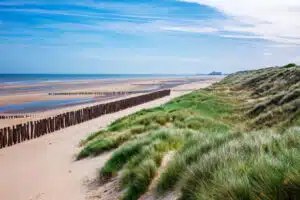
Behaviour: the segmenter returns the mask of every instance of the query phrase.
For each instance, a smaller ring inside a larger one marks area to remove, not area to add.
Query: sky
[[[147,74],[151,73],[176,74],[208,73],[212,71],[221,71],[225,73],[229,73],[242,70],[281,65],[289,63],[300,63],[300,0],[151,0],[94,0],[0,0],[0,73],[88,73]]]

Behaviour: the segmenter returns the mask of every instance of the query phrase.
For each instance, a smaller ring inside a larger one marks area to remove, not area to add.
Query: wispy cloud
[[[162,17],[150,16],[127,15],[109,13],[109,14],[102,13],[96,12],[86,12],[74,10],[53,10],[39,9],[35,9],[29,8],[31,9],[25,8],[0,8],[1,13],[2,12],[11,12],[32,13],[36,14],[53,15],[58,15],[67,16],[80,17],[96,19],[105,19],[116,20],[137,21],[143,21],[147,19],[163,19]]]
[[[125,18],[128,20],[144,20],[151,19],[155,20],[162,19],[172,19],[172,15],[170,12],[177,9],[177,7],[173,7],[155,6],[151,4],[139,3],[138,4],[134,3],[108,2],[98,2],[89,0],[73,1],[42,1],[10,1],[0,2],[0,6],[4,6],[0,10],[4,12],[21,12],[41,14],[56,15],[74,16],[83,17],[98,18],[117,19]],[[50,5],[56,5],[70,6],[72,7],[64,10],[42,9],[37,9],[36,6],[41,6],[41,5],[45,6]],[[83,12],[84,8],[90,8],[88,12]],[[25,8],[22,6],[30,6]]]
[[[107,2],[83,1],[81,2],[75,2],[71,5],[83,6],[81,7],[87,7],[100,10],[106,10],[113,11],[124,14],[128,14],[143,15],[151,14],[155,13],[161,15],[166,15],[170,14],[171,11],[179,9],[178,7],[174,6],[167,6],[169,7],[161,6],[155,6],[155,4],[143,3],[135,3],[125,2],[127,3],[121,2],[112,2],[114,1]]]
[[[255,35],[240,35],[236,34],[238,35],[223,34],[219,36],[222,36],[220,37],[229,38],[244,39],[263,39],[265,38]]]
[[[114,11],[120,14],[127,14],[131,13],[131,14],[135,13],[137,15],[142,15],[154,13],[159,14],[170,14],[170,11],[179,9],[179,7],[173,6],[155,6],[155,4],[143,3],[128,2],[124,3],[125,2],[104,1],[82,0],[76,1],[68,0],[64,0],[60,1],[56,0],[49,1],[45,0],[32,1],[22,0],[4,0],[0,2],[0,6],[23,6],[52,5],[66,5],[81,8],[91,8],[95,10],[101,10]]]
[[[18,8],[17,8],[4,8],[0,9],[1,12],[20,12],[29,13],[42,14],[59,15],[71,16],[86,17],[95,17],[95,15],[93,15],[89,12],[79,12],[67,11],[55,10],[37,9]]]
[[[82,11],[74,9],[73,10],[67,9],[69,10],[49,10],[45,9],[29,8],[0,8],[1,13],[2,12],[12,12],[25,13],[29,13],[45,15],[57,15],[74,17],[78,17],[90,19],[97,19],[99,20],[104,19],[109,20],[128,21],[145,22],[155,20],[174,20],[172,19],[174,18],[165,16],[145,15],[127,14],[109,13],[105,13],[97,11]]]
[[[1,19],[0,24],[0,48],[7,53],[0,58],[0,66],[13,65],[24,66],[24,63],[29,63],[39,69],[45,63],[52,67],[56,64],[51,64],[54,60],[59,65],[58,69],[70,66],[72,71],[75,65],[80,70],[84,65],[90,69],[105,72],[105,70],[112,72],[122,69],[126,73],[130,68],[132,73],[141,72],[141,68],[148,72],[158,71],[197,72],[208,72],[213,69],[228,72],[243,69],[250,67],[284,63],[294,60],[299,57],[300,33],[300,25],[296,19],[300,19],[300,3],[295,0],[254,0],[249,2],[232,0],[188,0],[144,1],[135,0],[129,1],[75,0],[0,0]],[[213,37],[205,37],[209,34]],[[52,55],[51,60],[48,55]]]
[[[96,2],[87,0],[83,0],[78,2],[71,2],[65,1],[61,2],[53,1],[49,2],[45,1],[27,1],[15,1],[1,3],[5,5],[17,5],[21,7],[4,7],[0,8],[0,12],[5,12],[30,13],[40,15],[48,15],[52,16],[57,15],[62,16],[83,18],[78,20],[78,22],[67,23],[63,22],[49,23],[35,27],[40,29],[45,28],[49,28],[62,31],[86,31],[84,32],[91,31],[110,31],[130,34],[171,32],[184,33],[195,33],[210,34],[218,32],[218,28],[212,27],[206,22],[201,20],[191,19],[183,17],[172,17],[171,12],[179,8],[175,6],[163,7],[155,6],[151,4],[110,2]],[[73,7],[66,9],[50,9],[34,7],[22,7],[25,5],[56,5],[60,3],[63,5],[72,5]],[[83,7],[94,8],[92,9],[78,9],[78,7]],[[113,12],[107,12],[108,11],[115,11]],[[105,10],[106,12],[100,12]]]
[[[222,1],[210,0],[179,0],[184,2],[195,3],[212,7],[223,13],[235,21],[235,25],[224,25],[223,30],[226,31],[238,33],[245,33],[246,35],[241,34],[236,36],[228,35],[225,37],[230,37],[251,38],[264,39],[280,43],[295,44],[300,44],[300,25],[297,19],[300,19],[300,1],[296,0],[260,0],[246,1],[226,0]],[[253,36],[246,36],[249,34]]]
[[[76,32],[78,31],[93,32],[97,32],[110,31],[129,34],[162,33],[172,32],[185,33],[197,33],[210,34],[217,33],[218,29],[214,28],[197,26],[197,27],[182,26],[182,23],[177,23],[172,21],[154,20],[156,21],[144,22],[122,22],[118,21],[112,22],[113,21],[108,22],[90,21],[86,23],[58,23],[41,25],[35,28],[40,30],[47,29],[51,29],[55,30]]]
[[[173,32],[211,34],[219,33],[219,36],[227,38],[252,39],[257,39],[271,41],[278,43],[300,45],[300,25],[296,19],[300,19],[300,2],[296,0],[263,0],[255,0],[247,3],[247,6],[243,1],[229,0],[220,1],[212,0],[176,0],[188,3],[195,3],[208,6],[214,8],[225,15],[228,19],[219,19],[219,23],[214,19],[209,19],[205,22],[200,20],[197,22],[189,22],[189,18],[172,17],[172,11],[178,10],[179,6],[159,6],[155,4],[111,2],[98,2],[90,0],[72,1],[47,1],[43,0],[37,1],[16,1],[16,0],[0,2],[4,7],[0,8],[0,12],[17,12],[47,15],[56,15],[82,18],[96,20],[115,20],[116,22],[105,23],[103,27],[96,30],[105,29],[112,31],[119,31],[127,33],[148,32]],[[45,9],[33,7],[21,7],[25,5],[61,5],[71,5],[72,8],[61,10]],[[76,27],[89,28],[93,28],[90,26],[84,26],[79,23]],[[92,9],[89,10],[82,10],[83,7]],[[124,23],[118,22],[124,20]],[[99,23],[94,24],[99,26]]]
[[[63,32],[67,31],[72,32],[84,32],[89,33],[87,32],[97,33],[95,32],[101,33],[109,31],[114,32],[124,33],[128,34],[147,33],[160,32],[159,25],[160,27],[159,22],[135,23],[137,22],[119,22],[121,21],[113,22],[103,22],[93,21],[95,22],[85,23],[64,23],[50,24],[44,25],[37,27],[39,30],[48,29],[58,30]]]
[[[103,20],[110,20],[132,22],[147,22],[151,23],[155,21],[164,21],[168,26],[164,28],[159,28],[162,30],[189,32],[211,32],[212,27],[210,31],[206,26],[197,24],[196,22],[204,23],[205,22],[194,19],[190,19],[188,14],[183,15],[180,7],[161,4],[145,3],[138,3],[134,2],[128,3],[109,1],[111,2],[104,2],[88,0],[72,1],[56,1],[58,0],[50,1],[43,0],[37,1],[25,1],[23,0],[19,1],[13,0],[9,1],[0,2],[0,5],[4,5],[4,7],[0,7],[0,12],[12,13],[10,12],[21,13],[29,13],[41,15],[55,15],[73,17],[79,17],[84,19]],[[70,7],[63,7],[59,9],[46,9],[46,5],[55,5],[72,6]],[[193,27],[184,27],[193,23]],[[179,11],[180,15],[179,14],[173,11]],[[82,9],[84,8],[92,8],[90,9]],[[206,28],[209,31],[205,31]]]
[[[193,33],[214,33],[218,32],[218,29],[209,27],[188,27],[172,26],[174,27],[170,26],[165,26],[167,27],[162,27],[163,30],[170,31],[184,32]]]

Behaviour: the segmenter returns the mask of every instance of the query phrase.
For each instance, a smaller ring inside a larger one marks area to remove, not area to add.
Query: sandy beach
[[[186,85],[191,85],[182,83],[187,82],[194,83],[200,82],[205,83],[209,83],[218,79],[220,77],[200,77],[186,78],[180,77],[182,78],[161,78],[151,79],[147,78],[143,79],[121,79],[115,80],[111,79],[107,80],[91,80],[68,82],[43,83],[37,84],[38,83],[22,85],[17,84],[13,86],[9,85],[10,89],[15,89],[26,86],[29,89],[25,91],[17,91],[13,90],[7,93],[1,90],[5,87],[0,85],[0,116],[21,115],[26,115],[31,117],[12,119],[1,119],[0,128],[6,127],[34,120],[41,119],[63,113],[72,110],[79,109],[97,104],[120,99],[141,94],[144,90],[145,93],[156,89],[168,87],[174,84],[179,84],[175,87],[179,90],[183,87],[187,90],[189,90]],[[57,106],[52,106],[51,108],[47,108],[46,106],[36,110],[26,110],[7,112],[1,112],[1,107],[5,106],[16,105],[21,108],[24,104],[50,102],[72,101],[77,99],[79,103],[61,105],[57,102]],[[111,92],[134,92],[139,91],[135,94],[117,95],[101,95],[97,94],[79,95],[48,95],[52,92],[59,93],[66,92],[70,93],[83,92],[98,92],[102,93]],[[53,90],[47,87],[52,87],[57,84],[63,85],[64,86]],[[42,88],[40,91],[32,90],[32,87],[37,87],[38,85]],[[42,86],[48,86],[45,88]],[[86,102],[81,100],[87,100]]]
[[[78,143],[92,132],[99,130],[103,128],[113,121],[119,118],[135,112],[142,109],[154,107],[166,103],[175,97],[180,96],[193,90],[205,87],[218,80],[216,79],[211,80],[201,81],[179,86],[172,89],[171,95],[163,98],[128,109],[116,113],[105,115],[101,117],[72,127],[67,128],[39,138],[22,143],[0,150],[0,178],[0,193],[1,199],[8,200],[65,200],[69,199],[76,200],[85,200],[88,193],[87,182],[94,179],[97,175],[97,171],[111,155],[111,151],[101,156],[91,159],[87,159],[80,161],[74,161],[74,156],[79,150]],[[52,111],[53,114],[58,111]]]
[[[154,84],[158,82],[154,80],[153,81],[145,80],[114,80],[116,81],[111,80],[110,82],[101,80],[96,81],[94,80],[89,81],[84,81],[79,82],[75,81],[70,83],[45,83],[25,85],[20,84],[5,86],[0,86],[0,94],[2,93],[0,101],[0,105],[13,104],[28,102],[37,101],[49,100],[66,99],[70,99],[75,97],[73,96],[53,96],[47,94],[53,92],[98,92],[119,91],[123,91],[138,90],[146,88],[137,84],[149,83],[150,82]],[[26,90],[16,90],[26,87]],[[61,87],[56,88],[57,85],[60,85]],[[9,89],[10,90],[4,90]]]
[[[192,81],[207,80],[218,79],[219,77],[192,76],[194,77],[162,78],[157,78],[149,79],[151,78],[137,79],[119,79],[97,80],[74,81],[66,82],[44,82],[28,84],[20,84],[8,85],[0,84],[0,106],[8,104],[13,104],[36,101],[47,100],[66,99],[75,98],[72,96],[52,96],[47,94],[54,92],[68,92],[72,93],[81,92],[109,92],[124,91],[122,92],[150,89],[154,86],[160,86],[164,84],[168,84],[176,82]]]

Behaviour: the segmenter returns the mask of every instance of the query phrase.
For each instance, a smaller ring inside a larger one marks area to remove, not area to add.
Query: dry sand
[[[106,160],[110,157],[111,153],[107,153],[92,159],[87,159],[80,161],[74,161],[74,156],[79,150],[78,143],[92,132],[103,128],[113,121],[119,118],[145,108],[149,108],[163,104],[169,101],[173,98],[187,93],[187,91],[172,91],[171,96],[166,97],[147,103],[112,114],[106,115],[96,119],[71,127],[64,129],[42,137],[32,140],[7,148],[0,150],[0,194],[1,200],[84,200],[87,193],[87,188],[84,183],[88,180],[94,179],[97,173],[97,169],[101,168],[104,164]],[[197,89],[208,86],[211,82],[199,82],[186,85],[186,88],[193,89]]]

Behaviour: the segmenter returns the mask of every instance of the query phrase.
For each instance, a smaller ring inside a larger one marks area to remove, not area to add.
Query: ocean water
[[[161,74],[0,74],[0,83],[5,84],[29,84],[41,82],[51,82],[64,81],[89,80],[114,79],[123,79],[144,78],[165,77],[186,77],[195,76],[193,75],[183,75]]]
[[[73,98],[75,99],[58,100],[38,101],[31,102],[19,104],[10,104],[2,106],[0,106],[0,113],[23,113],[28,112],[39,111],[45,109],[51,109],[60,107],[73,105],[87,103],[91,103],[96,101],[92,98]]]

